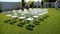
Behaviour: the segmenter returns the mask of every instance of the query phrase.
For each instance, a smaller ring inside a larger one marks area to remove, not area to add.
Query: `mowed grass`
[[[53,8],[48,8],[49,10],[49,14],[48,12],[49,17],[46,19],[43,20],[45,21],[40,22],[40,25],[35,26],[33,30],[34,31],[27,30],[26,27],[19,27],[15,25],[12,25],[8,23],[4,23],[3,21],[8,19],[11,18],[4,15],[5,14],[0,14],[0,34],[60,34],[60,11],[57,10]]]

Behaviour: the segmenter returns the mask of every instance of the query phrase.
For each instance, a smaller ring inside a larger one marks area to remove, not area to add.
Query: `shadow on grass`
[[[4,23],[8,23],[12,25],[18,22],[15,20],[7,19],[9,20],[5,20]]]
[[[30,21],[25,20],[21,20],[21,19],[17,21],[15,20],[17,19],[11,19],[4,21],[4,23],[8,23],[12,25],[13,25],[19,21],[20,22],[16,25],[19,27],[22,27],[26,24],[29,24],[29,25],[26,26],[26,29],[32,31],[33,31],[33,29],[35,26],[40,24],[40,22],[45,21],[43,20],[49,17],[49,15],[46,15],[41,18],[39,18],[36,20],[34,19],[32,23],[34,24],[31,24],[30,23]]]
[[[25,28],[28,30],[33,31],[33,29],[35,26],[30,24]]]
[[[10,18],[9,20],[5,20],[4,23],[8,23],[12,20]]]
[[[17,24],[17,26],[22,27],[26,24],[29,24],[31,22],[26,20],[24,21],[19,21],[21,22]]]
[[[27,23],[22,22],[20,23],[18,23],[17,26],[22,27]]]
[[[15,20],[13,20],[9,22],[9,24],[13,25],[18,22]]]

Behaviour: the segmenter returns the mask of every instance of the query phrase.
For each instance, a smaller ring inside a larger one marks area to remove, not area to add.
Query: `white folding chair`
[[[35,15],[35,13],[33,12],[36,12],[32,10],[34,9],[29,9],[29,10],[31,14],[31,15]]]
[[[38,10],[34,8],[33,10],[34,16],[32,17],[37,18],[39,17],[38,12]]]
[[[10,17],[15,18],[19,17],[17,15],[17,11],[15,10],[8,12],[10,13]]]
[[[11,16],[11,12],[10,14],[11,11],[5,11],[6,16]]]
[[[22,16],[22,10],[20,8],[17,13],[17,16],[20,17]]]
[[[23,13],[21,9],[19,9],[17,13],[18,19],[23,19],[27,18],[23,16],[24,14],[23,15],[24,11]]]
[[[17,12],[11,12],[11,17],[13,18],[17,18],[18,16],[17,17]]]
[[[48,13],[48,9],[43,9],[42,11],[43,13],[41,14],[47,14]]]
[[[31,16],[35,18],[39,17],[37,13],[37,9],[33,8],[35,9],[30,9],[32,8],[29,9],[30,13],[34,16]]]
[[[15,10],[11,11],[15,13],[17,11]]]
[[[34,18],[31,17],[31,13],[26,10],[28,9],[24,9],[24,11],[25,17],[29,17],[25,20],[30,21],[32,21]],[[28,10],[33,10],[31,8]]]
[[[32,16],[31,15],[27,9],[24,9],[24,16],[28,18]]]
[[[38,9],[38,13],[39,17],[41,15],[43,15],[43,10],[42,9]]]
[[[22,10],[20,9],[19,8],[18,13],[22,13]]]

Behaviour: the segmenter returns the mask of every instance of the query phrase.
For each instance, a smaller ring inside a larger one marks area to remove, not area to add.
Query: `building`
[[[22,8],[21,5],[21,0],[0,0],[0,10],[4,11],[9,10]]]
[[[17,9],[21,8],[21,3],[19,2],[0,2],[0,5],[2,6],[0,6],[2,10],[3,11],[15,9]]]

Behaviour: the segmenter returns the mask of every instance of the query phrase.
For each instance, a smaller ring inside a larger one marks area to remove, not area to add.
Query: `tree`
[[[30,8],[33,8],[34,3],[33,1],[30,5]]]
[[[26,1],[22,0],[22,10],[24,10],[25,2]]]

